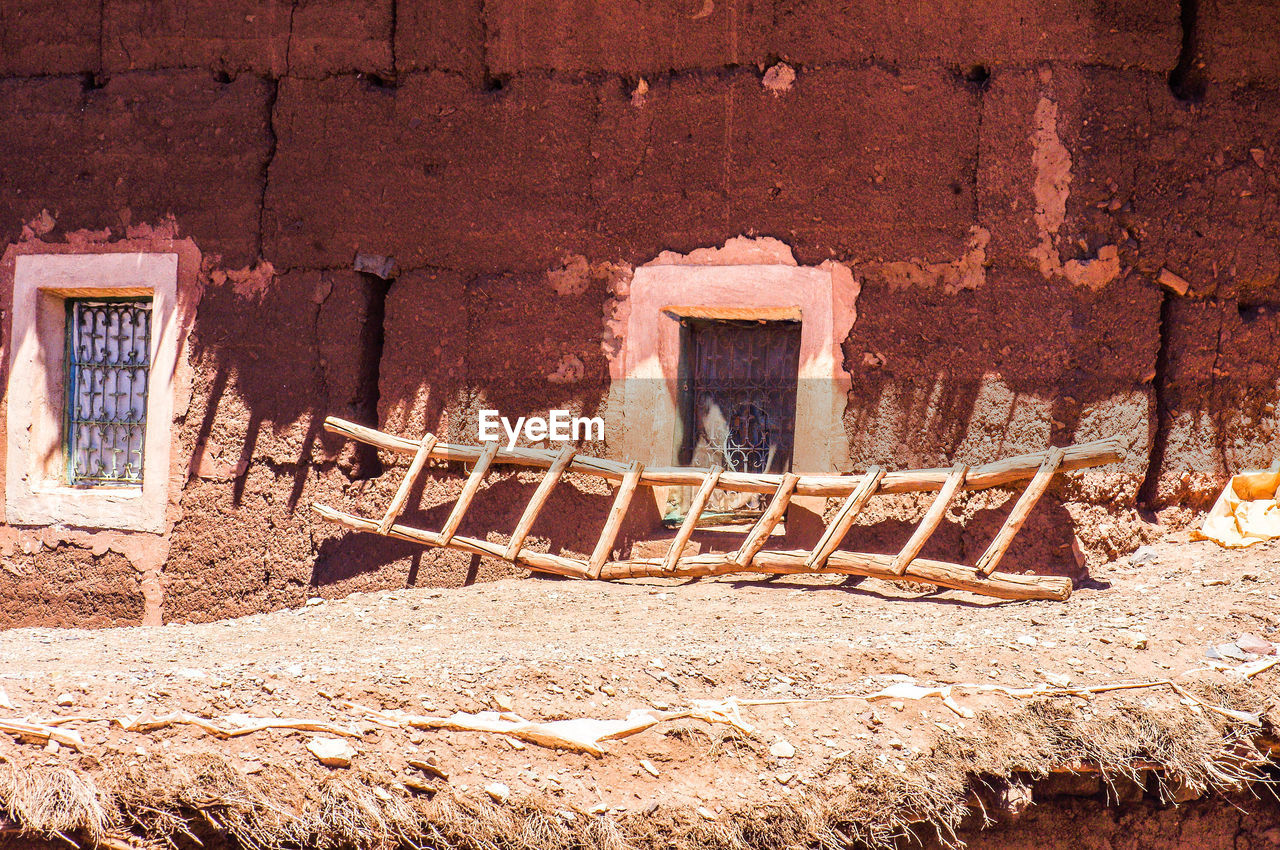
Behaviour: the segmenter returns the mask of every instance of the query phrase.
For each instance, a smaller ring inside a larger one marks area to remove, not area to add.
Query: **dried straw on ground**
[[[867,744],[835,762],[804,794],[706,817],[706,813],[680,807],[610,816],[566,811],[566,802],[538,796],[515,796],[504,804],[458,792],[439,780],[406,788],[386,766],[336,772],[272,765],[270,753],[262,752],[263,771],[247,776],[222,752],[144,757],[107,756],[90,769],[41,765],[35,747],[0,765],[0,811],[32,837],[64,836],[82,845],[111,848],[226,839],[253,850],[282,850],[293,847],[430,848],[561,850],[671,847],[680,850],[847,846],[851,841],[887,848],[905,834],[932,835],[953,845],[961,828],[985,818],[984,792],[1004,784],[1033,781],[1071,769],[1097,772],[1109,786],[1128,781],[1154,781],[1168,800],[1265,784],[1269,758],[1252,737],[1257,730],[1210,712],[1191,713],[1170,698],[1153,707],[1117,695],[1101,705],[1061,700],[1031,700],[1010,711],[982,713],[963,730],[940,734],[931,748],[916,755],[900,753],[886,762]],[[1198,686],[1200,697],[1241,710],[1266,712],[1277,696],[1258,683],[1232,688]],[[720,730],[691,721],[690,729]]]

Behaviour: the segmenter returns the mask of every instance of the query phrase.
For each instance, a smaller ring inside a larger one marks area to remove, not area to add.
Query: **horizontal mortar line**
[[[682,66],[677,68],[624,70],[597,68],[559,68],[536,66],[497,74],[508,79],[546,78],[587,84],[615,80],[630,83],[641,77],[651,81],[691,76],[713,77],[741,73],[760,74],[757,62],[706,66]],[[0,75],[0,80],[78,79],[89,73],[109,77],[141,76],[169,73],[226,72],[234,79],[246,75],[273,80],[295,80],[305,82],[318,82],[387,72],[386,68],[349,69],[312,75],[295,73],[275,74],[268,69],[246,68],[232,72],[213,64],[203,65],[164,65],[143,69],[97,69],[43,73]],[[810,73],[832,70],[880,69],[895,75],[908,71],[931,70],[943,71],[948,76],[954,75],[957,63],[936,59],[899,63],[874,59],[807,62],[783,58],[776,60]],[[404,69],[394,68],[397,82],[388,88],[397,89],[402,76],[438,74],[469,79],[480,75],[481,69],[459,69],[429,66],[417,66]],[[1093,62],[1059,62],[1062,66],[1088,70],[1112,71],[1163,79],[1167,71]],[[1038,61],[1029,63],[984,62],[992,71],[1033,72],[1040,65]],[[1253,88],[1265,91],[1280,91],[1280,82],[1271,87],[1264,83],[1254,83]]]

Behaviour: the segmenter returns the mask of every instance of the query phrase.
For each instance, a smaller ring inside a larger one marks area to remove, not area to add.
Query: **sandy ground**
[[[0,715],[48,721],[63,717],[89,717],[64,723],[84,736],[85,750],[49,752],[0,737],[0,757],[25,754],[77,764],[108,753],[134,758],[211,750],[231,755],[248,774],[272,763],[307,772],[319,767],[306,748],[314,733],[276,729],[223,740],[186,725],[133,733],[108,720],[183,711],[237,726],[245,717],[322,719],[353,729],[354,767],[382,773],[401,790],[445,781],[409,764],[434,759],[456,793],[542,794],[569,812],[644,812],[658,805],[691,807],[709,819],[757,800],[789,798],[821,785],[856,751],[905,769],[947,739],[977,731],[985,710],[1015,711],[1028,700],[980,690],[981,685],[1077,687],[1174,677],[1200,694],[1252,692],[1248,707],[1274,723],[1280,665],[1246,680],[1235,670],[1210,669],[1206,650],[1247,634],[1280,642],[1280,547],[1271,543],[1236,552],[1182,538],[1160,541],[1145,563],[1110,563],[1067,602],[995,602],[957,592],[934,593],[868,580],[854,588],[799,576],[774,582],[721,580],[611,584],[541,579],[510,580],[454,590],[415,589],[369,594],[226,622],[103,630],[18,629],[0,633],[0,683],[13,707]],[[739,706],[746,734],[729,725],[673,718],[626,739],[609,741],[604,756],[567,752],[488,733],[394,728],[357,707],[440,717],[459,711],[510,710],[529,720],[624,718],[633,709],[675,710],[729,698],[778,702]],[[1138,703],[1179,722],[1205,713],[1163,686],[1060,701],[1100,715],[1116,700]],[[940,699],[861,698],[904,682],[924,686],[953,685],[951,708]]]

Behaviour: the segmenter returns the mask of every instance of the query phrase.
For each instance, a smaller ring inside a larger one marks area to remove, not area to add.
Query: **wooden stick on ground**
[[[991,574],[1011,544],[1014,537],[1026,521],[1035,505],[1046,490],[1061,462],[1064,450],[1056,447],[1051,449],[1044,462],[1015,504],[1010,514],[987,549],[979,559],[976,565],[977,572],[985,576]]]
[[[819,568],[823,567],[830,556],[839,547],[852,525],[857,515],[874,494],[885,473],[884,467],[872,465],[865,474],[861,485],[849,495],[830,524],[826,528],[821,538],[812,551],[807,563],[810,567]]]
[[[413,487],[430,457],[438,439],[428,432],[422,439],[409,468],[401,482],[379,526],[378,534],[386,535],[403,510]]]
[[[904,574],[911,561],[916,558],[925,543],[940,523],[952,499],[963,483],[968,469],[965,464],[956,464],[951,470],[946,481],[909,540],[892,562],[892,571],[900,576]]]
[[[741,566],[747,566],[767,542],[772,531],[784,517],[799,476],[792,473],[784,473],[782,481],[765,511],[752,528],[747,537],[733,557],[733,561]]]
[[[568,444],[555,459],[530,500],[513,533],[503,556],[510,561],[518,555],[538,515],[549,498],[552,491],[563,475],[576,454],[576,448]]]
[[[440,533],[443,543],[447,544],[459,527],[466,511],[482,484],[499,448],[497,440],[486,443],[483,450],[462,489],[455,504]]]
[[[688,507],[685,519],[679,528],[664,562],[664,569],[669,571],[673,570],[692,534],[711,494],[714,490],[723,471],[723,467],[717,463],[707,470],[706,474]]]
[[[589,562],[588,572],[591,578],[597,578],[603,565],[609,560],[613,546],[633,496],[639,484],[644,468],[643,464],[637,461],[631,464],[616,493],[614,502]]]
[[[52,740],[76,750],[84,749],[84,743],[79,734],[72,730],[59,729],[55,726],[22,720],[0,718],[0,733],[6,733],[16,736],[36,739],[45,741]]]

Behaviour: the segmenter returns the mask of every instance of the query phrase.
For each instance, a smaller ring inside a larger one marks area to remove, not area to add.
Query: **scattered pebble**
[[[1249,633],[1244,633],[1235,641],[1235,645],[1244,652],[1259,655],[1272,655],[1277,653],[1276,645],[1253,634]]]
[[[327,766],[345,768],[350,767],[356,753],[355,749],[346,741],[338,738],[316,736],[307,743],[307,748],[318,761]]]
[[[784,759],[789,759],[794,757],[796,753],[794,746],[785,739],[779,738],[771,745],[769,750],[770,754],[777,758]]]
[[[494,782],[483,787],[487,795],[497,802],[506,802],[510,796],[510,790],[508,786],[501,782]]]
[[[1131,554],[1129,558],[1131,564],[1135,566],[1149,566],[1158,563],[1159,559],[1159,553],[1151,546],[1145,545],[1140,547]]]

